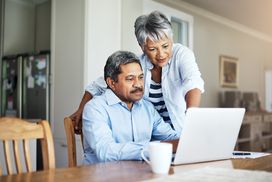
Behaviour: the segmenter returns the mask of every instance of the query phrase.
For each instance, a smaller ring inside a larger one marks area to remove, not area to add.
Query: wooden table
[[[0,182],[9,181],[34,181],[45,182],[58,181],[62,182],[93,181],[119,181],[123,182],[128,181],[136,181],[158,178],[164,175],[153,174],[150,167],[145,162],[139,161],[120,161],[118,162],[100,163],[95,165],[83,166],[72,168],[60,168],[52,170],[46,171],[42,171],[0,177]],[[194,169],[205,167],[216,167],[236,169],[260,170],[265,171],[272,172],[272,155],[267,156],[255,159],[237,159],[225,160],[193,164],[174,166],[172,166],[169,172],[169,175],[176,174]]]

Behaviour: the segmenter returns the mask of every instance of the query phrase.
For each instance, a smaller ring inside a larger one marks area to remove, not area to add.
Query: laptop
[[[186,113],[185,120],[182,132],[175,155],[173,158],[172,165],[176,165],[209,161],[227,159],[231,158],[238,136],[245,112],[245,108],[189,108]]]

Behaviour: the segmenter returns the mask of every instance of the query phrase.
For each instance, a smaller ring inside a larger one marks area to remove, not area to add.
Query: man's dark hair
[[[104,68],[104,76],[105,82],[108,77],[109,77],[115,81],[117,82],[118,80],[118,76],[121,72],[121,65],[125,65],[131,63],[137,63],[141,66],[139,58],[133,53],[128,51],[118,51],[109,56],[106,63],[106,64]]]

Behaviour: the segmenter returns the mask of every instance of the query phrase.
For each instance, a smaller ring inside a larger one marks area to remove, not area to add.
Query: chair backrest
[[[0,139],[3,143],[3,147],[5,160],[5,165],[7,169],[7,175],[13,174],[13,166],[11,158],[12,156],[10,148],[10,142],[12,142],[14,160],[15,162],[15,167],[18,174],[23,172],[23,167],[20,156],[20,150],[19,143],[22,143],[23,151],[22,151],[24,158],[23,160],[26,168],[27,173],[32,171],[32,165],[30,157],[31,156],[30,152],[29,141],[33,139],[37,139],[41,141],[42,152],[43,160],[43,169],[45,170],[55,168],[55,159],[54,146],[52,134],[48,121],[44,120],[36,123],[26,121],[22,119],[16,118],[2,117],[0,120]],[[0,163],[0,175],[2,175],[2,171],[1,167],[2,165]]]
[[[73,167],[77,166],[76,144],[76,140],[75,136],[76,136],[75,130],[72,119],[68,117],[65,117],[64,119],[64,123],[66,135],[67,144],[68,154],[68,167]],[[80,134],[82,146],[83,148],[83,134],[81,129],[79,136]]]

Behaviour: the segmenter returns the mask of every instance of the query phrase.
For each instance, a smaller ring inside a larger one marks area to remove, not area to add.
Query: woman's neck
[[[153,81],[155,81],[157,83],[161,83],[161,77],[162,69],[163,68],[159,67],[154,66],[151,71],[151,75],[153,76],[151,76]]]

